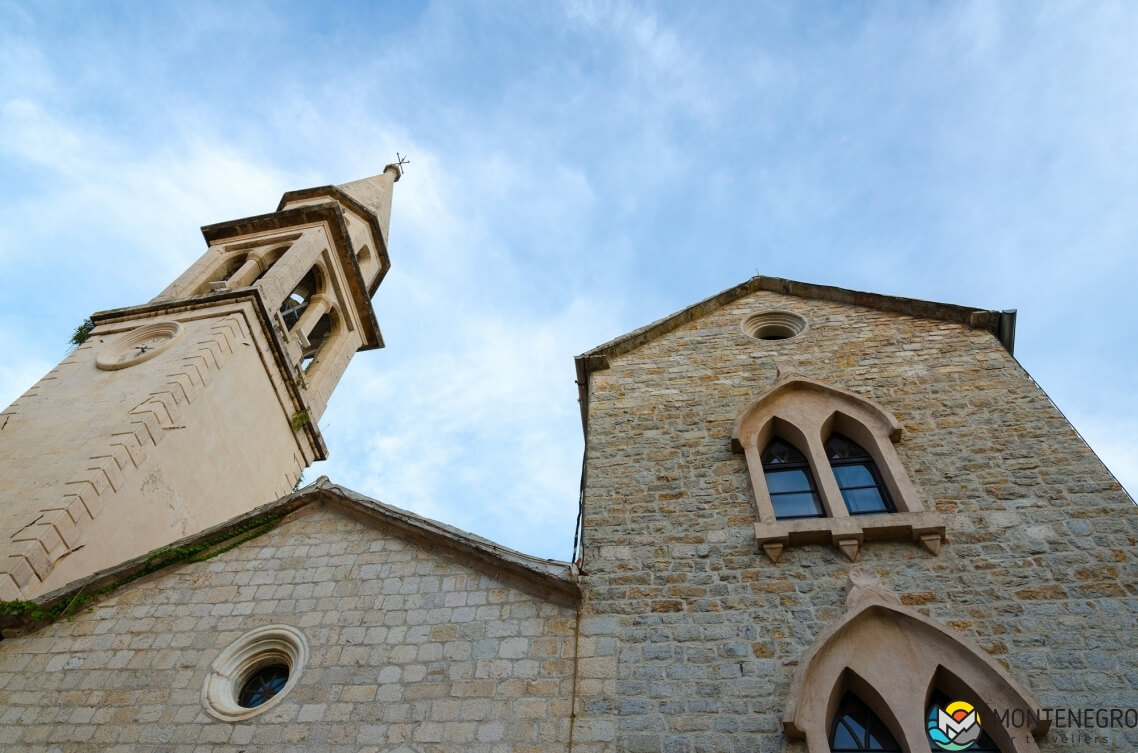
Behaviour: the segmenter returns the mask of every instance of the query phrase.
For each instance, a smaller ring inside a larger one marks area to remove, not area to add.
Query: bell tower
[[[388,165],[382,174],[346,184],[286,192],[275,212],[202,227],[208,250],[150,303],[94,313],[88,338],[0,416],[0,601],[34,597],[222,522],[290,492],[305,467],[328,456],[317,422],[355,352],[384,346],[371,300],[389,267],[387,241],[393,185],[401,176],[399,165]]]

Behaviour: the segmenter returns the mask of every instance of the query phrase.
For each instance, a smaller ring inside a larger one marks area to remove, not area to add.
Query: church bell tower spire
[[[202,227],[208,250],[169,286],[148,303],[95,313],[89,338],[0,416],[0,600],[27,599],[210,527],[289,492],[305,467],[328,456],[317,422],[355,352],[384,346],[371,300],[389,268],[388,232],[394,183],[401,177],[400,164],[391,164],[379,175],[348,183],[287,192],[275,212]]]

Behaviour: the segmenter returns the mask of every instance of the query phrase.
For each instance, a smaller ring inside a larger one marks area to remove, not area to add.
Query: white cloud
[[[582,445],[574,367],[570,355],[582,343],[599,341],[599,331],[613,328],[596,302],[577,300],[549,320],[507,319],[492,311],[441,324],[455,329],[451,350],[441,347],[422,349],[413,358],[379,353],[358,357],[322,423],[337,433],[326,469],[313,469],[390,503],[463,527],[527,552],[568,559],[576,507]],[[432,337],[434,324],[423,329],[423,336]]]
[[[42,104],[25,98],[6,102],[0,110],[0,147],[8,159],[24,168],[33,164],[45,189],[30,192],[0,210],[0,219],[10,231],[0,243],[0,257],[13,261],[31,248],[49,249],[56,267],[86,270],[97,278],[111,276],[127,296],[154,295],[204,250],[198,229],[204,217],[213,222],[273,210],[275,197],[297,181],[277,168],[249,160],[231,145],[196,138],[168,144],[159,151],[147,152],[49,112]],[[91,254],[92,247],[109,247],[114,255]],[[113,277],[124,269],[132,269],[131,275]],[[111,301],[101,307],[123,305],[125,301]],[[81,235],[86,241],[75,244],[73,235]]]
[[[632,111],[646,103],[658,104],[672,111],[670,116],[693,117],[710,124],[721,111],[722,80],[711,71],[706,56],[715,52],[704,40],[694,38],[658,15],[632,3],[617,1],[580,0],[568,4],[566,9],[568,18],[588,28],[599,37],[612,37],[622,46],[621,73],[629,77],[627,81],[618,80],[625,107]]]
[[[814,15],[791,6],[669,7],[583,0],[558,11],[438,3],[401,18],[402,27],[310,29],[306,10],[212,6],[137,14],[129,33],[76,12],[61,37],[48,10],[16,8],[0,38],[0,168],[16,179],[0,181],[0,255],[12,293],[0,307],[2,349],[24,354],[0,376],[0,388],[18,392],[56,360],[75,321],[95,309],[141,302],[159,291],[203,250],[198,225],[270,211],[282,191],[378,173],[398,149],[413,161],[396,191],[391,231],[393,269],[375,299],[388,350],[358,355],[325,416],[333,480],[525,549],[567,558],[576,506],[581,443],[571,356],[759,272],[888,293],[1020,309],[1020,356],[1081,424],[1105,413],[1100,395],[1111,394],[1122,418],[1084,431],[1121,477],[1133,479],[1133,349],[1118,346],[1138,337],[1129,309],[1135,234],[1127,203],[1135,191],[1138,56],[1130,42],[1138,17],[1123,4],[1022,11],[981,1],[945,7],[860,6]],[[1093,363],[1104,388],[1058,390],[1070,362]],[[132,34],[144,42],[117,49]]]

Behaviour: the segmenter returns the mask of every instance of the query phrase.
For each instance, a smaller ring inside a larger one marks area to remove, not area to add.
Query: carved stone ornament
[[[96,358],[96,366],[101,369],[111,371],[121,369],[148,361],[165,351],[184,331],[179,323],[171,321],[144,325],[120,337],[100,352]]]
[[[847,579],[847,596],[846,601],[847,611],[853,611],[870,601],[880,601],[885,603],[900,604],[900,598],[887,587],[878,573],[865,567],[855,566],[849,571]]]
[[[803,741],[806,753],[829,753],[828,735],[840,698],[852,691],[884,724],[906,751],[929,750],[926,734],[926,701],[934,689],[975,698],[980,715],[987,720],[984,728],[1005,753],[1040,753],[1034,738],[1044,738],[1051,722],[1040,718],[1028,728],[1004,728],[994,709],[1038,709],[1041,705],[1003,666],[968,637],[931,618],[902,605],[897,595],[884,585],[879,574],[865,567],[853,567],[848,573],[847,613],[818,635],[813,645],[802,655],[790,687],[783,717],[783,730],[789,739]]]

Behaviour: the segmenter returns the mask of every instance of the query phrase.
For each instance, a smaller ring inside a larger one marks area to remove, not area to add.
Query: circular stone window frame
[[[773,343],[791,339],[800,335],[808,329],[808,321],[802,316],[793,312],[782,310],[774,310],[757,313],[746,318],[740,323],[743,334],[752,339],[768,343]]]
[[[96,358],[96,366],[101,369],[111,371],[126,368],[149,360],[166,351],[180,336],[185,330],[179,322],[160,322],[139,327],[127,333],[102,350]],[[164,341],[140,354],[134,355],[125,361],[119,361],[122,356],[146,341],[162,336]]]
[[[310,655],[307,639],[301,631],[291,626],[275,624],[261,627],[246,633],[227,646],[212,663],[202,690],[202,701],[206,711],[219,720],[230,722],[241,721],[264,713],[280,702],[297,683]],[[288,667],[288,679],[282,690],[261,705],[251,708],[241,706],[238,701],[243,686],[258,670],[274,664],[282,664]]]

